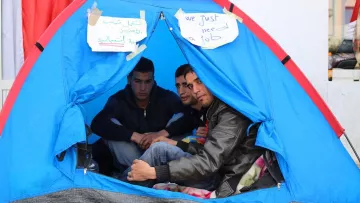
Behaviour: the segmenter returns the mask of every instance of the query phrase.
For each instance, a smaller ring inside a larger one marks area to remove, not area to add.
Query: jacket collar
[[[226,108],[226,105],[220,100],[216,97],[214,97],[214,101],[213,101],[208,109],[206,116],[206,117],[209,121],[211,118],[212,117],[217,114],[221,111]]]

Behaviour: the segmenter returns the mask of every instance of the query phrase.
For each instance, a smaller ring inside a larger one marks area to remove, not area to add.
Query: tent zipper
[[[171,28],[164,14],[163,13],[162,11],[160,14],[160,18],[165,20],[167,26],[169,30],[169,31],[173,37],[178,46],[187,62],[189,63],[189,61],[185,53],[185,52],[181,46],[180,47],[179,41],[174,34],[172,30],[172,26]]]

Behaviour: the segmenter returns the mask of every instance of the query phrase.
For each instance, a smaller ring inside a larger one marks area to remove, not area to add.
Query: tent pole
[[[350,145],[350,146],[352,149],[356,157],[360,164],[360,158],[355,149],[347,135],[345,131],[344,133],[343,133],[346,139]]]

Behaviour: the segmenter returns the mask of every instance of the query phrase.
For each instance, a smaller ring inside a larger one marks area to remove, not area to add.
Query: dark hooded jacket
[[[121,90],[109,98],[103,110],[96,115],[92,122],[91,127],[94,133],[95,133],[106,140],[121,141],[130,141],[133,132],[142,133],[157,132],[164,129],[169,133],[170,137],[182,135],[191,131],[198,125],[194,120],[193,110],[189,107],[185,107],[177,95],[171,91],[161,88],[155,84],[151,91],[149,103],[146,109],[139,108],[135,101],[135,97],[129,85],[126,86],[125,89]],[[185,115],[168,126],[167,125],[168,121],[177,113],[182,113]],[[116,124],[111,120],[114,118],[119,121],[121,125]]]

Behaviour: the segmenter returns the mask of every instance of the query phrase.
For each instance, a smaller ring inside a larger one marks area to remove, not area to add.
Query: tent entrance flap
[[[61,118],[54,151],[54,155],[63,159],[56,159],[56,165],[68,178],[73,179],[75,175],[75,170],[77,163],[77,157],[76,144],[85,142],[87,138],[84,126],[87,122],[85,119],[89,118],[87,110],[84,106],[115,87],[120,81],[124,81],[129,72],[133,69],[143,53],[139,53],[130,60],[125,59],[129,53],[125,52],[115,53],[117,52],[92,52],[87,42],[86,33],[87,35],[87,21],[81,21],[77,28],[72,28],[70,24],[68,27],[66,23],[62,29],[72,31],[64,32],[59,32],[58,34],[62,40],[70,40],[76,45],[74,49],[63,49],[62,53],[64,56],[63,60],[68,61],[70,56],[76,56],[63,67],[64,74],[65,94],[68,95],[66,107],[59,111],[59,118]],[[145,46],[149,41],[158,23],[160,16],[160,12],[151,12],[146,14],[147,30],[147,37],[138,43]],[[127,11],[129,17],[139,17],[139,9],[134,8]],[[123,15],[115,12],[114,16],[124,17]],[[64,157],[60,157],[64,151],[67,151]],[[76,33],[74,38],[71,32]]]

